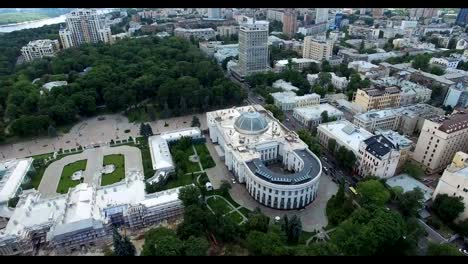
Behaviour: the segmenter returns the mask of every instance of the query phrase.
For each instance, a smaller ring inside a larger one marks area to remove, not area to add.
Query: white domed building
[[[220,158],[224,160],[227,167],[238,181],[245,184],[250,195],[261,204],[276,209],[296,209],[305,207],[313,201],[317,195],[320,176],[322,172],[321,163],[317,156],[310,151],[305,143],[299,139],[298,135],[284,126],[267,111],[260,106],[247,106],[215,111],[207,113],[207,121],[211,141],[219,145]]]

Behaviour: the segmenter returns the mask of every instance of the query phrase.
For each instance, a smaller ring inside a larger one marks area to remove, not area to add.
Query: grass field
[[[112,164],[115,165],[115,169],[112,173],[108,174],[103,174],[102,177],[101,182],[101,186],[109,185],[120,181],[124,179],[125,175],[125,169],[124,156],[120,154],[113,154],[115,155],[110,155],[104,156],[103,162],[103,166]]]
[[[222,198],[215,197],[211,197],[207,199],[207,203],[215,213],[222,215],[229,213],[233,208],[226,203]]]
[[[0,25],[4,25],[8,24],[19,23],[29,21],[44,19],[50,17],[44,14],[29,12],[19,12],[15,13],[11,12],[13,13],[4,13],[0,14]]]
[[[178,178],[175,177],[175,175],[169,179],[165,185],[164,184],[163,190],[165,190],[182,186],[191,184],[195,182],[196,180],[197,174],[194,174],[193,179],[191,174],[186,174],[188,175],[184,175]]]
[[[227,217],[228,217],[236,223],[239,224],[243,221],[243,217],[236,211],[234,211],[230,213],[224,216]]]
[[[196,144],[194,145],[200,158],[200,161],[204,169],[206,169],[214,167],[216,165],[211,156],[205,144]]]
[[[154,173],[150,151],[148,143],[148,138],[146,137],[141,137],[137,138],[138,145],[136,146],[140,148],[142,157],[144,173],[145,179],[151,178],[154,174]]]
[[[42,161],[48,158],[53,157],[53,153],[45,153],[47,154],[42,154],[34,156],[30,156],[34,159],[34,161],[33,165],[36,171],[36,173],[31,179],[31,184],[24,188],[24,190],[32,188],[34,188],[37,190],[40,183],[42,179],[44,172],[47,167]],[[81,153],[82,151],[81,149],[81,151],[70,153],[61,154],[57,155],[57,159],[53,161],[52,160],[49,164],[66,156]]]
[[[63,169],[57,189],[58,194],[59,193],[67,193],[69,188],[70,188],[74,187],[80,183],[80,181],[75,181],[71,179],[72,174],[77,171],[82,170],[86,170],[87,160],[81,160],[76,162],[68,164]]]

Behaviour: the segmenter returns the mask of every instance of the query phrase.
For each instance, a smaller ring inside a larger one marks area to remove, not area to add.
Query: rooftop
[[[300,100],[305,100],[309,99],[314,100],[320,100],[320,95],[314,93],[310,94],[306,94],[302,96],[298,96],[293,92],[278,92],[274,93],[271,93],[271,96],[275,99],[282,103],[294,103]]]
[[[346,120],[341,120],[322,124],[319,125],[318,129],[322,129],[333,135],[338,142],[342,142],[347,148],[352,150],[353,152],[358,153],[359,149],[359,143],[374,135],[368,131],[353,124]]]
[[[160,170],[170,170],[175,168],[169,148],[168,142],[180,139],[182,137],[186,137],[197,138],[202,136],[200,129],[196,127],[192,127],[190,128],[185,128],[162,133],[159,135],[152,136],[148,138],[150,148],[150,152],[152,160],[153,168],[155,171]]]
[[[4,160],[0,162],[0,204],[7,202],[11,198],[13,198],[16,194],[18,189],[21,185],[33,161],[33,158],[26,158],[24,159],[16,159]]]
[[[401,90],[399,87],[395,86],[391,86],[389,87],[378,87],[363,89],[362,90],[368,94],[368,95],[373,97],[376,96],[382,96],[385,94],[396,94],[401,92]]]
[[[402,188],[404,193],[414,190],[415,188],[419,188],[423,191],[425,200],[426,201],[430,200],[434,191],[430,188],[425,185],[407,174],[401,174],[390,178],[386,180],[386,184],[390,186],[391,187],[397,187],[397,186]]]
[[[298,91],[299,89],[299,88],[294,86],[289,82],[283,81],[285,80],[280,79],[280,80],[275,81],[272,86],[275,88],[280,88],[286,91]]]
[[[452,113],[451,115],[446,117],[441,120],[439,130],[443,131],[447,133],[451,133],[464,129],[468,128],[468,113],[462,112]]]
[[[302,117],[307,120],[312,120],[321,118],[321,116],[322,112],[327,111],[329,117],[338,116],[344,115],[343,114],[343,112],[342,112],[333,106],[329,104],[325,103],[326,104],[320,104],[313,106],[307,107],[303,107],[295,108],[294,111],[295,112]]]
[[[382,135],[375,135],[363,141],[366,145],[366,151],[370,153],[379,159],[388,154],[391,150],[396,148],[393,144],[392,142]]]

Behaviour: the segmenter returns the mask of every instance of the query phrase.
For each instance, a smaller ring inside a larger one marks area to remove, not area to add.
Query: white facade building
[[[313,63],[317,63],[315,64],[320,65],[321,62],[318,61],[313,59],[299,58],[293,58],[291,59],[293,63],[292,69],[297,71],[301,71],[306,68],[310,66]],[[275,70],[279,72],[283,71],[288,68],[289,60],[280,60],[276,62],[275,66]]]
[[[435,64],[442,66],[446,68],[456,69],[460,60],[461,59],[451,58],[438,58],[432,57],[428,63]]]
[[[112,43],[113,41],[110,28],[102,17],[98,14],[96,9],[76,9],[66,15],[66,23],[67,27],[59,30],[59,34],[63,49],[79,46],[84,43],[95,43],[101,41],[107,43]]]
[[[316,104],[316,105],[305,107],[300,107],[294,108],[293,113],[293,117],[299,121],[303,125],[306,127],[310,127],[317,126],[322,123],[322,113],[326,111],[328,115],[329,119],[332,118],[336,120],[341,120],[343,116],[343,112],[342,112],[336,108],[329,104]]]
[[[274,100],[274,104],[283,111],[287,111],[292,110],[297,107],[304,107],[308,106],[317,105],[320,103],[320,95],[314,93],[312,94],[306,94],[302,96],[298,96],[293,92],[288,91],[284,92],[270,93]]]
[[[191,127],[189,128],[185,128],[162,133],[160,135],[150,136],[148,139],[149,148],[152,161],[153,169],[155,172],[154,176],[147,180],[150,183],[158,182],[168,175],[167,174],[175,170],[175,165],[172,159],[169,147],[169,143],[180,140],[183,137],[187,137],[193,140],[201,139],[203,136],[199,128],[197,127]]]
[[[26,158],[24,159],[14,159],[4,160],[0,162],[0,217],[9,217],[11,213],[8,207],[8,203],[9,199],[13,198],[22,192],[21,188],[21,184],[25,182],[31,180],[26,177],[28,171],[35,168],[32,166],[33,158]]]
[[[464,87],[462,83],[458,83],[456,86],[450,87],[448,91],[444,100],[444,106],[450,106],[455,109],[456,106],[467,107],[468,105],[468,87]]]
[[[69,190],[67,194],[50,197],[44,197],[35,190],[24,192],[19,201],[5,228],[0,231],[0,255],[23,255],[30,254],[39,243],[41,247],[50,250],[55,250],[60,254],[68,254],[88,247],[103,246],[112,241],[113,226],[126,226],[128,231],[135,231],[149,227],[162,221],[179,217],[183,212],[183,204],[178,198],[178,194],[181,187],[151,194],[145,194],[144,175],[140,172],[133,172],[126,175],[125,181],[123,181],[102,187],[96,187],[83,183]]]
[[[280,80],[275,81],[272,86],[274,88],[279,88],[283,90],[284,91],[294,92],[295,91],[299,91],[299,88],[295,86],[294,86],[289,82],[283,81],[285,80],[280,79]]]
[[[273,117],[271,113],[258,106],[256,110],[253,106],[247,106],[215,111],[207,113],[207,122],[211,140],[219,145],[226,165],[240,183],[245,183],[248,192],[258,202],[266,206],[278,209],[296,209],[305,207],[313,201],[317,195],[320,176],[322,172],[321,161],[310,151],[305,143],[301,141],[296,133],[288,129]],[[269,164],[279,163],[286,169],[287,173],[271,170]]]
[[[336,121],[322,124],[319,125],[317,131],[317,136],[321,145],[328,148],[328,143],[330,139],[335,139],[338,147],[343,146],[347,149],[354,152],[354,153],[359,158],[359,146],[361,142],[374,135],[368,131],[353,124],[348,121],[343,119],[343,120]]]
[[[50,57],[54,57],[58,50],[59,52],[60,46],[58,40],[54,40],[44,39],[43,40],[39,40],[31,41],[25,46],[22,47],[21,51],[22,55],[27,62],[31,61],[37,58]]]
[[[468,154],[461,152],[457,152],[453,158],[452,163],[446,168],[441,177],[439,181],[435,191],[433,195],[433,200],[440,194],[446,194],[452,197],[461,197],[465,207],[464,211],[460,215],[457,219],[463,220],[468,218]]]
[[[375,135],[361,142],[359,146],[359,152],[360,156],[359,165],[357,170],[358,174],[365,177],[370,175],[382,178],[389,178],[394,176],[396,170],[400,159],[399,147],[382,135]]]
[[[337,76],[334,72],[330,72],[331,76],[331,83],[335,88],[339,90],[344,90],[342,89],[346,88],[349,83],[349,82],[346,77],[341,77]],[[310,84],[313,85],[315,84],[319,77],[318,74],[307,74],[307,79]]]
[[[209,28],[188,29],[179,27],[174,30],[174,35],[188,39],[192,37],[195,39],[202,39],[207,40],[214,39],[216,36],[216,32],[213,28]]]

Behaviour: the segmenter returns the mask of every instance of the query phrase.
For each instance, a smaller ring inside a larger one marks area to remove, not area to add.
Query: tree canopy
[[[456,219],[464,210],[465,206],[460,197],[453,197],[446,194],[438,194],[434,200],[432,207],[434,211],[445,223],[449,223]]]
[[[360,200],[364,203],[362,204],[370,205],[383,206],[390,198],[390,194],[383,184],[379,181],[374,179],[359,182],[357,186],[357,190],[360,195]]]

